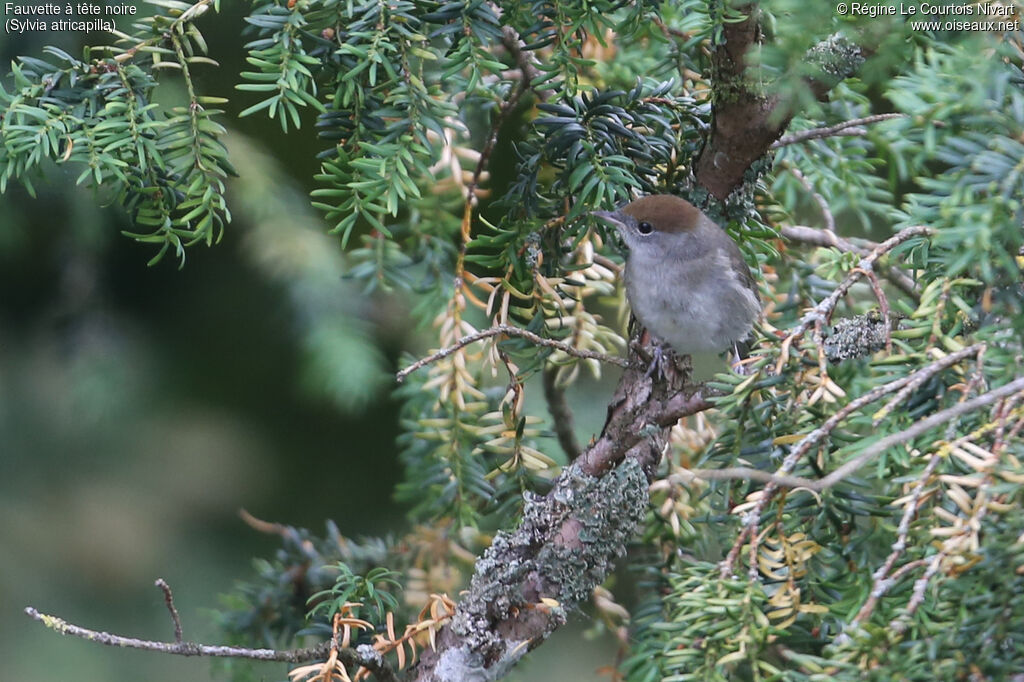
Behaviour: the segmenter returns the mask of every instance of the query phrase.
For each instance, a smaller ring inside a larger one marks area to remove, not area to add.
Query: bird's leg
[[[669,368],[674,369],[674,351],[670,348],[665,348],[660,342],[656,342],[653,347],[652,356],[652,360],[645,374],[645,378],[654,377],[668,380],[669,376],[668,371]]]
[[[644,378],[656,377],[669,381],[678,373],[679,369],[677,364],[675,351],[668,345],[644,328],[638,337],[633,338],[630,342],[631,349],[644,359],[650,359],[650,363],[645,373]],[[635,322],[635,318],[631,318],[631,324]]]
[[[675,351],[669,346],[651,335],[649,347],[637,342],[634,347],[643,358],[650,358],[650,362],[645,373],[644,378],[654,377],[669,381],[678,373]]]
[[[733,352],[730,364],[733,371],[739,375],[746,376],[750,374],[750,372],[747,366],[747,353],[740,350],[740,346],[734,342],[733,345]]]

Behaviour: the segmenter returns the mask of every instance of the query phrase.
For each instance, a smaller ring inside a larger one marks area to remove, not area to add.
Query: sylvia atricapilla
[[[740,250],[728,234],[691,203],[673,195],[653,195],[638,199],[615,211],[597,211],[593,213],[614,225],[628,249],[625,268],[625,280],[627,297],[635,317],[652,334],[680,354],[715,354],[732,348],[749,333],[761,309],[757,288]]]

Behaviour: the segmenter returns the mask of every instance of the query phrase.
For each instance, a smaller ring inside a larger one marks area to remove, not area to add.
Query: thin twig
[[[817,204],[825,222],[825,228],[828,233],[834,234],[836,229],[835,224],[835,220],[828,203],[821,194],[816,191],[810,182],[802,172],[798,168],[786,164],[786,170],[792,174],[812,197]]]
[[[686,32],[676,28],[668,26],[657,14],[651,13],[650,19],[659,29],[666,38],[676,37],[684,40],[688,40],[692,38],[692,34]]]
[[[568,458],[572,461],[580,454],[581,448],[575,434],[574,425],[574,414],[567,400],[565,389],[557,384],[559,366],[549,365],[544,368],[542,375],[544,396],[548,406],[553,428],[559,443]]]
[[[850,623],[851,626],[858,626],[869,618],[878,601],[897,581],[897,574],[902,575],[906,566],[889,578],[889,573],[906,548],[911,522],[916,514],[925,488],[941,458],[938,454],[933,454],[914,487],[897,529],[897,537],[886,560],[873,575],[873,585],[868,598]]]
[[[536,57],[533,52],[524,50],[525,44],[518,33],[510,25],[502,28],[502,42],[515,61],[522,74],[520,90],[524,91],[529,88],[534,89],[538,97],[543,100],[549,99],[554,93],[550,88],[535,88],[532,83],[542,76]]]
[[[788,240],[816,246],[833,247],[845,252],[851,252],[863,256],[869,255],[871,247],[878,245],[869,241],[870,247],[859,245],[837,234],[806,225],[785,225],[780,228],[781,235]]]
[[[804,225],[785,225],[780,228],[781,235],[787,240],[815,246],[835,248],[843,252],[855,253],[862,256],[868,255],[878,244],[869,240],[862,240],[853,241],[828,231]],[[912,278],[899,268],[891,265],[884,268],[882,275],[896,287],[916,301],[920,299],[919,288]]]
[[[25,607],[25,613],[59,634],[79,637],[102,645],[130,648],[189,657],[238,658],[244,659],[295,664],[304,662],[324,660],[332,650],[332,641],[326,641],[314,647],[290,650],[256,649],[230,646],[210,645],[184,641],[165,642],[126,637],[89,629],[69,623],[58,617],[41,613],[32,607]],[[389,663],[381,658],[371,646],[364,652],[348,648],[336,648],[338,660],[349,667],[360,666],[365,667],[379,679],[385,682],[393,682],[397,679]]]
[[[330,642],[323,643],[315,647],[291,650],[255,649],[229,646],[207,645],[191,642],[165,642],[126,637],[89,629],[69,623],[58,617],[40,613],[32,607],[25,607],[25,613],[60,634],[78,637],[104,645],[146,650],[185,656],[244,658],[254,660],[296,663],[322,659],[330,649]],[[352,663],[360,663],[355,653],[348,651]]]
[[[875,415],[872,422],[872,427],[877,427],[885,417],[889,415],[894,408],[905,400],[931,377],[934,373],[927,374],[922,372],[915,372],[891,400],[882,407]],[[935,363],[941,368],[950,366],[971,355],[978,355],[979,365],[986,349],[986,344],[980,343],[962,349],[954,353],[946,355]]]
[[[814,323],[827,322],[839,301],[845,296],[855,283],[859,281],[869,271],[873,271],[875,262],[885,254],[903,242],[918,236],[927,236],[933,234],[934,230],[925,226],[913,226],[904,229],[892,237],[880,243],[867,255],[861,259],[857,265],[829,296],[824,299],[810,310],[802,317],[799,325],[791,331],[786,340],[791,344],[793,339],[803,335]]]
[[[183,636],[182,628],[179,614],[175,606],[173,598],[173,594],[169,585],[164,579],[159,578],[155,581],[155,585],[161,589],[164,595],[165,603],[171,617],[174,626],[175,638],[175,643],[181,643]]]
[[[968,357],[984,352],[985,344],[976,344],[948,355],[919,369],[910,375],[877,387],[851,401],[800,441],[795,446],[785,458],[773,478],[767,471],[768,483],[754,508],[747,513],[743,526],[730,551],[722,562],[720,570],[723,576],[731,575],[743,543],[751,535],[751,531],[758,526],[762,512],[784,479],[779,477],[794,478],[787,476],[808,452],[830,434],[844,419],[857,410],[917,381],[925,381],[939,372]],[[725,469],[709,470],[694,470],[690,472],[693,476],[710,480],[746,480],[750,477],[746,475],[748,468],[731,468],[727,474],[713,473],[726,471]],[[742,469],[741,475],[735,475]]]
[[[926,589],[931,578],[937,574],[946,559],[962,550],[967,537],[981,533],[983,520],[989,510],[988,493],[994,478],[993,470],[999,458],[999,443],[1006,426],[1006,421],[1010,414],[1018,412],[1014,409],[1019,395],[1010,395],[994,408],[992,416],[993,421],[970,434],[962,437],[947,445],[943,450],[948,450],[959,444],[967,445],[969,441],[991,430],[995,432],[992,450],[984,453],[983,461],[976,469],[985,473],[977,488],[977,493],[970,506],[972,511],[959,527],[959,531],[942,542],[938,552],[930,560],[924,575],[915,582],[911,597],[902,613],[889,623],[889,630],[899,635],[906,631],[913,615],[924,601]]]
[[[429,364],[445,358],[466,346],[486,338],[503,334],[512,337],[523,338],[538,346],[553,348],[564,352],[569,355],[584,359],[592,359],[626,368],[630,366],[629,361],[620,357],[583,349],[579,349],[558,340],[542,337],[532,332],[510,325],[499,325],[462,337],[450,346],[439,350],[420,359],[396,373],[396,379],[399,383],[403,382],[408,375]]]
[[[852,131],[851,128],[897,118],[904,118],[907,114],[897,113],[887,113],[874,115],[850,120],[831,126],[816,128],[785,135],[771,145],[770,149],[776,149],[786,146],[811,140],[843,135],[861,135],[866,134],[865,130]]]
[[[930,580],[938,571],[948,554],[947,550],[943,549],[934,555],[929,562],[924,575],[915,581],[911,597],[904,611],[889,623],[888,630],[898,635],[902,634],[907,629],[910,619],[925,599],[925,591]]]
[[[707,470],[691,470],[695,477],[707,480],[752,480],[771,484],[777,487],[804,488],[818,493],[838,483],[889,448],[909,441],[936,427],[965,414],[990,405],[1001,398],[1024,392],[1024,376],[999,388],[936,413],[904,430],[885,437],[865,449],[861,454],[845,463],[828,475],[817,480],[781,473],[772,473],[748,467],[731,467]]]
[[[288,527],[279,523],[265,521],[256,517],[244,509],[239,509],[238,513],[242,521],[258,532],[285,537],[288,533]]]

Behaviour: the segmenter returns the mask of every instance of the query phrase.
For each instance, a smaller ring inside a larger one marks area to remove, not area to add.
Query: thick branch
[[[748,16],[744,21],[722,23],[722,40],[715,48],[712,70],[714,94],[713,117],[710,136],[695,166],[695,176],[698,183],[720,200],[724,200],[741,184],[755,162],[765,155],[782,134],[795,113],[791,99],[766,91],[762,85],[756,85],[747,73],[746,53],[762,39],[758,19],[759,10],[756,2],[736,8]],[[834,86],[857,71],[864,60],[860,48],[837,34],[818,44],[808,52],[804,61],[817,67],[817,76],[804,80],[815,97],[822,100]]]
[[[438,634],[436,650],[426,651],[412,676],[422,682],[486,682],[502,678],[523,655],[543,642],[548,635],[565,623],[567,612],[589,598],[595,586],[601,583],[646,512],[648,480],[660,458],[671,426],[684,416],[710,407],[696,386],[687,384],[688,372],[671,372],[667,380],[654,382],[636,362],[624,371],[609,410],[609,418],[601,435],[560,475],[550,493],[543,497],[527,495],[522,525],[514,531],[501,533],[477,564],[470,588],[462,600],[453,621]]]

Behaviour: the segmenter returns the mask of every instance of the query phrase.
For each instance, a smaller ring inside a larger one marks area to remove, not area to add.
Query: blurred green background
[[[233,98],[223,122],[232,129],[227,141],[242,178],[232,181],[229,198],[235,219],[217,247],[191,247],[183,271],[171,255],[152,268],[146,265],[154,250],[119,235],[131,225],[109,198],[73,187],[75,173],[49,168],[34,200],[19,186],[0,196],[0,560],[0,682],[69,680],[99,682],[218,679],[209,661],[114,649],[58,636],[22,614],[27,605],[84,626],[128,636],[166,640],[174,637],[155,578],[164,577],[174,590],[188,640],[220,643],[210,611],[235,580],[249,575],[251,558],[271,555],[279,543],[243,524],[236,513],[243,507],[259,518],[321,531],[330,517],[347,536],[403,531],[405,511],[392,503],[391,492],[400,475],[394,444],[397,407],[390,399],[390,377],[401,349],[424,350],[430,343],[429,330],[412,328],[403,301],[381,295],[369,300],[345,280],[341,246],[307,205],[318,142],[308,118],[300,132],[283,137],[276,122],[234,115],[251,102],[232,89],[243,64],[241,18],[248,4],[225,0],[222,15],[209,17],[201,26],[222,69],[205,69],[200,80],[205,93]],[[578,628],[566,628],[517,674],[532,680],[594,679],[597,667],[613,662],[612,639],[586,640]],[[99,43],[105,35],[0,34],[0,76],[5,76],[14,55],[38,55],[46,43],[77,53],[81,41]],[[602,390],[582,382],[576,397],[591,396],[578,424],[583,438],[600,426]],[[259,667],[265,680],[284,680],[285,666]]]

